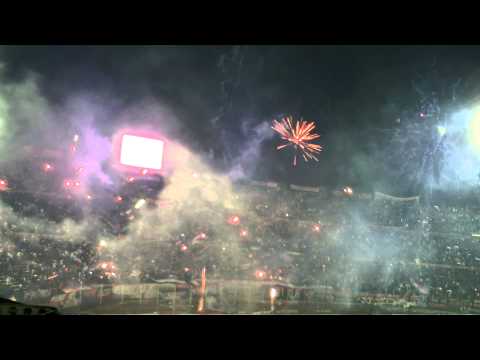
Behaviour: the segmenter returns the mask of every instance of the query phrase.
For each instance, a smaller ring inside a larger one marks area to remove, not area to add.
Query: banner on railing
[[[253,181],[252,181],[251,183],[254,185],[267,187],[271,188],[278,189],[279,187],[278,183],[272,182]]]
[[[291,184],[290,187],[293,190],[309,192],[317,192],[317,194],[320,190],[320,188],[318,187],[314,187],[302,186]]]
[[[374,195],[374,199],[376,200],[380,200],[399,201],[406,201],[404,202],[413,201],[419,201],[419,196],[411,197],[396,197],[379,192],[375,192]]]

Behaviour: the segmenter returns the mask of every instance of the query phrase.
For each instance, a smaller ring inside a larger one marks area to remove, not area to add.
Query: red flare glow
[[[192,241],[192,245],[198,244],[201,241],[199,240],[203,240],[207,238],[207,236],[204,232],[200,233],[194,237]]]
[[[255,274],[256,278],[259,279],[264,279],[266,275],[266,273],[265,272],[261,270],[257,270]]]
[[[0,191],[6,191],[8,188],[8,181],[4,179],[0,179]]]
[[[230,217],[229,216],[228,223],[231,225],[238,225],[240,224],[240,220],[239,216],[235,215]]]

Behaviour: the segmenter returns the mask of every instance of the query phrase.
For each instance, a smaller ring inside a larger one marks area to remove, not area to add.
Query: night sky
[[[29,73],[35,72],[43,95],[53,104],[60,104],[76,94],[84,94],[108,103],[110,117],[96,120],[106,134],[115,126],[115,112],[126,106],[152,98],[171,108],[180,122],[177,137],[198,151],[215,153],[214,165],[223,171],[243,150],[249,135],[244,129],[288,114],[316,121],[324,149],[319,162],[299,163],[296,169],[291,167],[292,153],[275,151],[276,137],[262,143],[260,159],[252,178],[300,184],[339,187],[350,184],[372,190],[374,176],[388,177],[375,163],[365,176],[355,169],[355,162],[373,160],[373,152],[384,145],[384,139],[378,129],[395,127],[395,120],[407,112],[412,113],[418,110],[420,98],[413,88],[414,83],[436,93],[439,99],[448,98],[453,84],[460,80],[460,101],[468,101],[479,94],[480,46],[281,46],[21,46],[6,46],[0,49],[0,59],[6,66],[5,74],[8,80],[20,80]]]

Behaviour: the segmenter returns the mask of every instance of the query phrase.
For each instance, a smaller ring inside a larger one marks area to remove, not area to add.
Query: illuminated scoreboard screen
[[[131,171],[140,170],[148,171],[149,173],[161,171],[163,166],[164,148],[165,144],[164,141],[158,138],[142,136],[127,133],[120,136],[118,146],[117,159],[118,163],[123,170]]]

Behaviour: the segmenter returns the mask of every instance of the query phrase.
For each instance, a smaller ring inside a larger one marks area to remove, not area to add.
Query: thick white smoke
[[[231,161],[233,165],[227,175],[234,181],[251,177],[257,166],[259,166],[261,162],[260,155],[261,157],[261,147],[265,140],[271,139],[274,135],[274,133],[270,126],[269,122],[265,121],[253,127],[253,131],[245,127],[248,126],[248,122],[244,123],[243,126],[244,133],[251,133],[246,143],[242,147],[243,150],[239,156]]]

